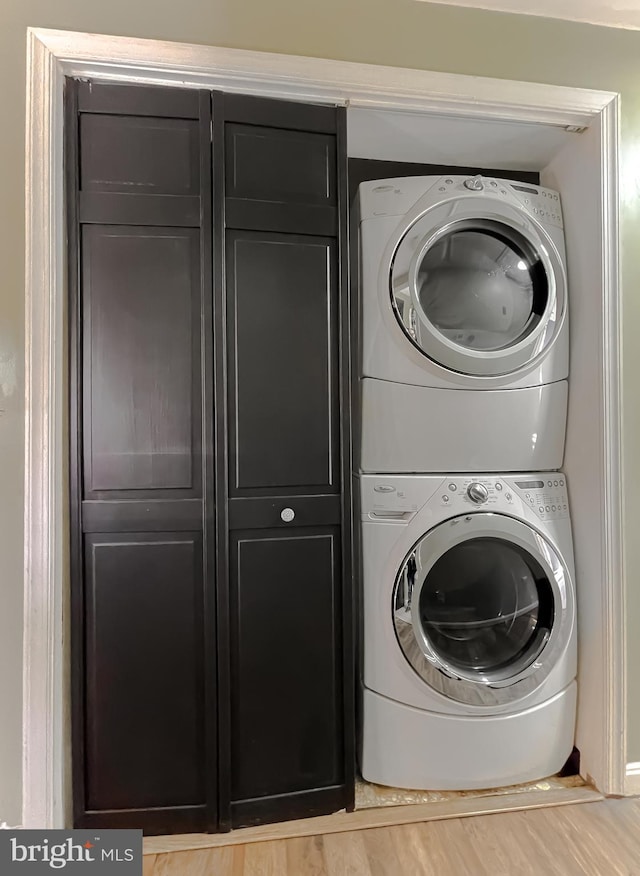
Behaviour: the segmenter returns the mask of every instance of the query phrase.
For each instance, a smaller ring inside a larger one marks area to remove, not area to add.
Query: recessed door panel
[[[231,648],[232,668],[231,691],[232,799],[236,801],[340,784],[343,773],[342,749],[341,632],[340,627],[339,528],[305,529],[286,534],[276,530],[246,531],[231,534]]]
[[[198,533],[137,534],[93,534],[85,536],[86,790],[87,810],[143,809],[194,805],[204,802],[204,734],[202,538]]]
[[[105,115],[90,113],[80,116],[80,188],[84,191],[103,191],[150,195],[158,194],[199,195],[199,128],[197,120],[190,120],[118,115]]]
[[[83,231],[83,283],[85,492],[169,490],[194,491],[198,472],[199,424],[199,335],[195,330],[200,294],[199,235],[197,230],[177,229],[86,226]]]
[[[336,203],[336,191],[335,137],[330,135],[248,125],[228,124],[226,128],[227,163],[226,168],[226,197],[296,203],[317,204]]]
[[[231,398],[230,477],[232,495],[258,489],[305,489],[314,492],[336,492],[338,450],[337,349],[335,242],[328,239],[264,233],[240,232],[228,234],[227,249]]]

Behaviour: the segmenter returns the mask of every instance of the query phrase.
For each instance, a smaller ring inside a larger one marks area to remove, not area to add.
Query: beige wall
[[[0,822],[20,823],[23,427],[22,382],[24,282],[23,253],[23,212],[25,35],[27,25],[199,43],[602,89],[622,92],[624,157],[636,155],[635,177],[624,164],[623,258],[625,326],[624,428],[626,444],[626,482],[632,486],[640,482],[640,417],[636,389],[640,358],[640,297],[637,293],[640,276],[640,33],[520,16],[439,6],[410,0],[325,0],[321,3],[287,0],[181,0],[177,4],[165,0],[0,0],[0,65],[2,129],[0,140],[0,464]],[[640,558],[640,509],[630,504],[627,510],[628,615],[630,668],[640,664],[640,637],[632,633],[640,627],[640,580],[636,571]],[[640,760],[640,684],[630,670],[628,760]]]

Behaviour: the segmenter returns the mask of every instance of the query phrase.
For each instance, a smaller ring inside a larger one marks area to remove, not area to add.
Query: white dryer
[[[558,772],[572,751],[576,710],[576,617],[573,552],[566,482],[562,473],[518,475],[442,476],[360,476],[362,559],[360,767],[365,780],[395,787],[433,789],[469,789],[501,786],[534,780]]]
[[[566,419],[569,342],[565,244],[559,193],[539,186],[491,178],[454,176],[378,180],[360,184],[354,222],[359,227],[360,369],[362,400],[362,440],[360,464],[361,471],[459,471],[553,469],[562,465]],[[451,442],[451,428],[459,430],[455,452]]]

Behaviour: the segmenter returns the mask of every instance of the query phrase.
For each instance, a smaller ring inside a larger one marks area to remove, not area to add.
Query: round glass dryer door
[[[485,513],[449,520],[424,536],[407,556],[394,584],[393,617],[398,641],[406,658],[425,681],[452,699],[476,705],[508,702],[538,687],[554,664],[554,657],[567,644],[572,626],[572,593],[563,564],[551,546],[527,525],[501,515]]]
[[[415,223],[399,244],[392,264],[391,293],[394,313],[407,337],[423,354],[449,369],[472,375],[495,375],[508,373],[530,362],[551,342],[557,317],[555,272],[544,245],[505,222],[479,218],[459,220],[434,229],[432,216],[428,214]]]

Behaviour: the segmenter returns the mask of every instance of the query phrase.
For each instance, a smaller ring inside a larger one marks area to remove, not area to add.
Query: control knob
[[[467,490],[467,495],[471,501],[477,504],[482,504],[488,500],[488,490],[483,484],[476,482],[470,484]]]
[[[466,188],[472,191],[481,191],[484,189],[484,185],[481,174],[476,176],[466,179],[463,184]]]

